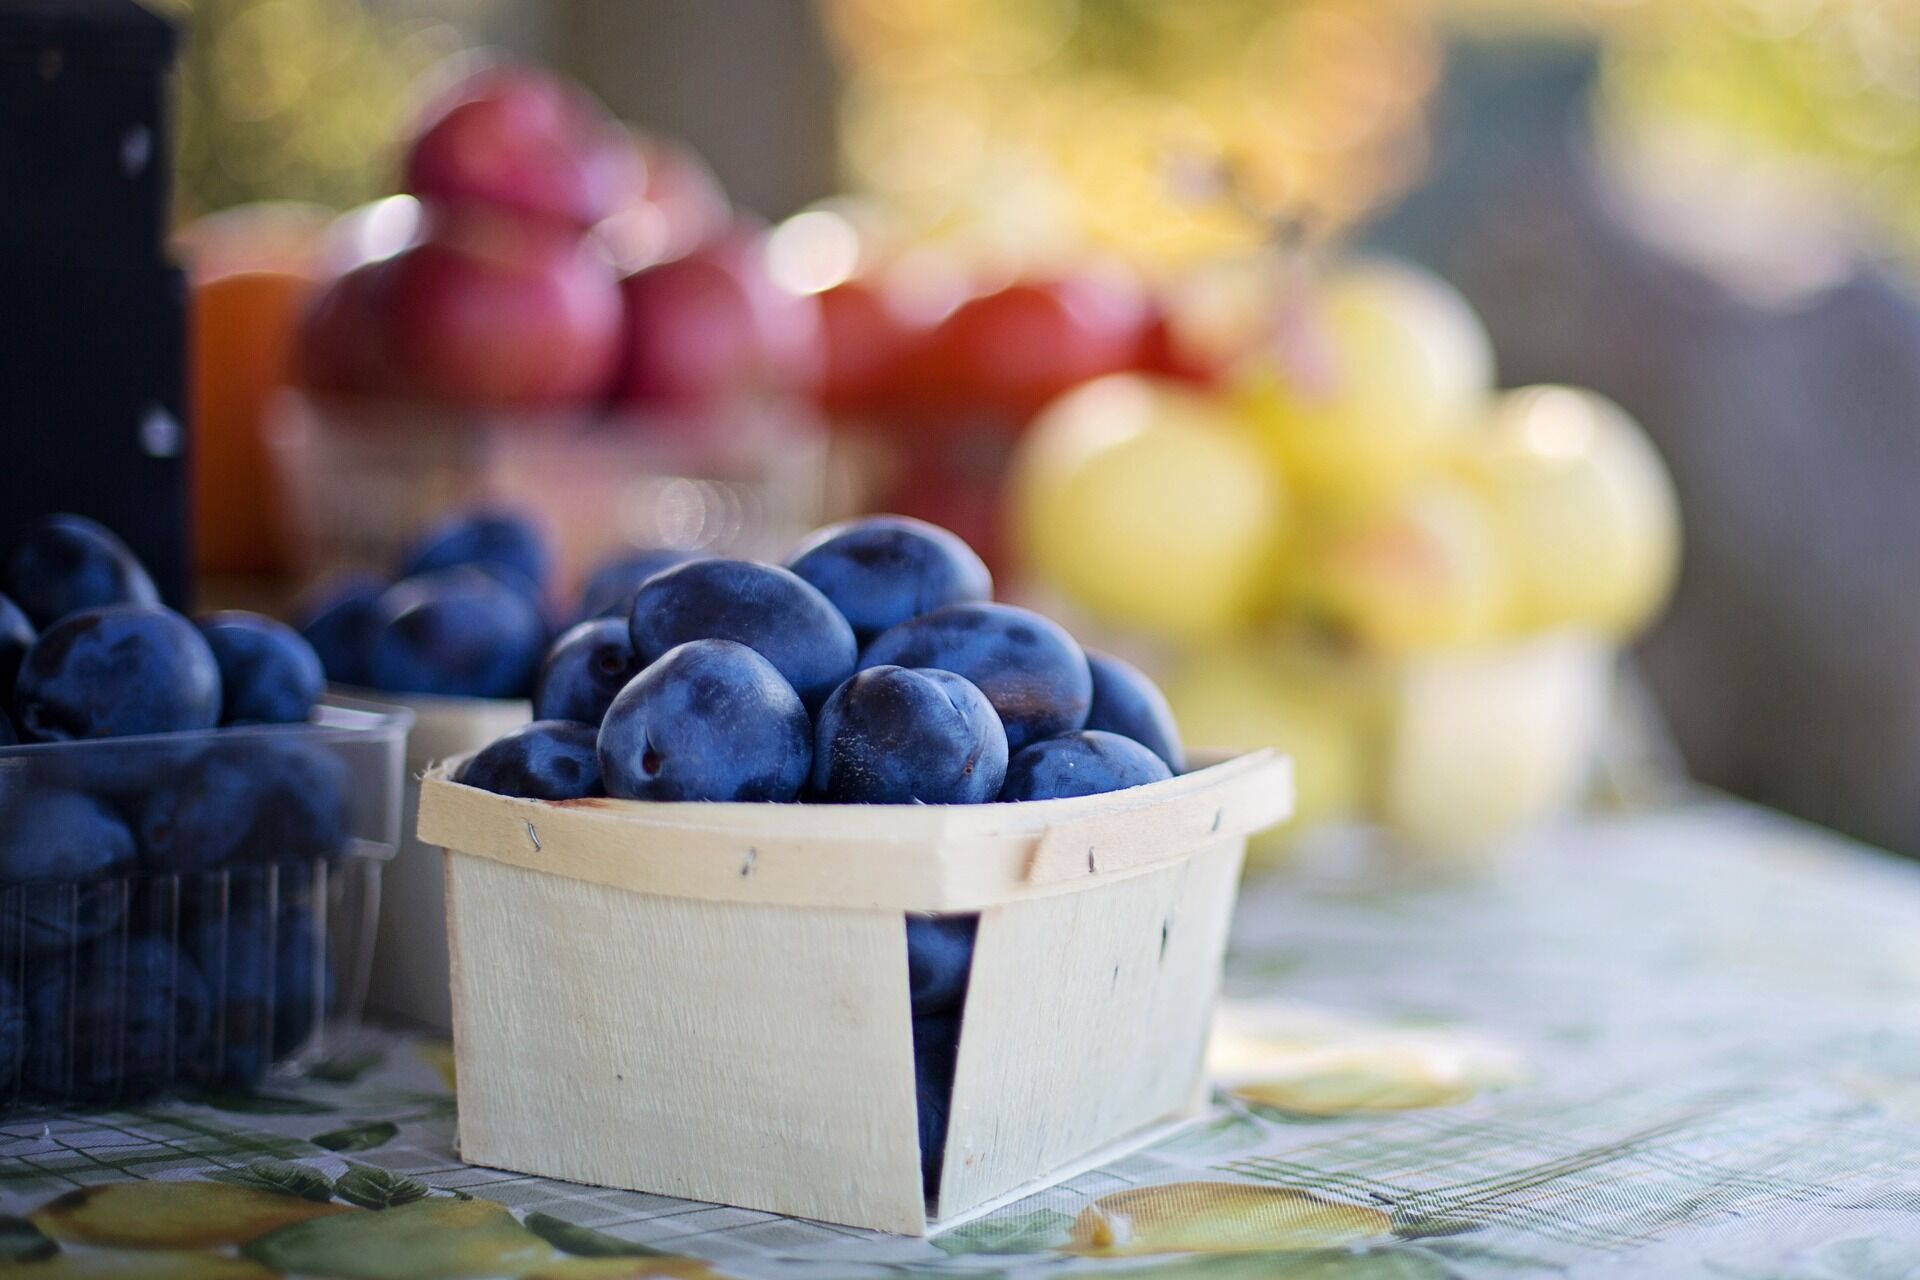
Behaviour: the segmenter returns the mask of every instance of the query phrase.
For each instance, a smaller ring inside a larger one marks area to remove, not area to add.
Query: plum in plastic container
[[[320,1050],[327,1029],[357,1021],[369,976],[381,867],[394,851],[399,828],[404,744],[411,715],[404,710],[329,698],[306,724],[0,747],[0,1116],[23,1107],[126,1104],[174,1089],[244,1089]]]

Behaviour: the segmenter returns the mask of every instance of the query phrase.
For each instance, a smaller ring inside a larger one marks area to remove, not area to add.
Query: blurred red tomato
[[[1133,367],[1150,314],[1139,287],[1123,277],[1089,274],[1019,281],[962,303],[932,333],[922,366],[914,374],[922,393],[956,410],[962,406],[1022,423],[1064,390],[1091,378]]]
[[[472,202],[586,228],[633,202],[641,188],[645,170],[632,140],[584,90],[541,69],[499,64],[481,70],[454,85],[431,104],[416,130],[405,161],[405,186],[416,195],[445,204]]]
[[[825,359],[819,397],[824,408],[836,414],[878,413],[893,407],[905,368],[919,344],[924,343],[933,326],[925,320],[916,318],[876,281],[856,278],[824,290],[818,296],[823,327]]]
[[[1150,303],[1148,321],[1141,331],[1139,347],[1133,365],[1138,371],[1206,385],[1212,384],[1219,376],[1219,368],[1205,359],[1186,342],[1182,342],[1165,309],[1157,302]]]
[[[732,394],[759,392],[812,392],[819,379],[823,357],[820,308],[816,297],[794,293],[777,284],[766,268],[766,235],[760,228],[741,228],[684,256],[633,272],[620,285],[626,309],[625,363],[618,395],[628,403],[647,408],[688,409],[709,406]]]

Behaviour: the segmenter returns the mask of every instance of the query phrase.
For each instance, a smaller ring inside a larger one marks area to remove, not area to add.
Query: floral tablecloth
[[[1597,820],[1545,836],[1504,872],[1480,882],[1420,887],[1306,872],[1251,881],[1242,895],[1214,1059],[1221,1084],[1212,1116],[1151,1147],[926,1242],[463,1166],[455,1156],[450,1056],[445,1044],[374,1032],[334,1048],[307,1079],[254,1093],[87,1116],[21,1116],[0,1124],[0,1263],[24,1276],[648,1277],[1341,1277],[1692,1276],[1731,1280],[1886,1280],[1920,1276],[1920,869],[1741,805],[1707,800],[1660,815]]]

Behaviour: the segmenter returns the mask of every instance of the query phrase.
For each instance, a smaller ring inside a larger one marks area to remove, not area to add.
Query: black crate
[[[175,42],[172,26],[130,0],[9,0],[0,6],[0,265],[45,265],[70,261],[94,267],[149,267],[162,262],[168,200],[169,145],[164,112],[165,83]]]
[[[119,533],[148,567],[167,601],[187,604],[187,433],[184,415],[184,279],[179,271],[159,265],[138,271],[69,267],[0,270],[0,551],[15,542],[24,527],[48,512],[68,511],[92,517]]]

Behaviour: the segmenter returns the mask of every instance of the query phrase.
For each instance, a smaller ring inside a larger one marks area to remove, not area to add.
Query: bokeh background
[[[269,200],[344,210],[390,194],[422,84],[476,49],[546,65],[581,82],[622,119],[690,145],[742,209],[784,226],[802,283],[831,286],[884,244],[889,267],[926,296],[985,294],[1006,283],[1116,263],[1167,299],[1258,278],[1286,296],[1291,273],[1388,252],[1450,281],[1485,325],[1500,387],[1571,383],[1616,401],[1656,444],[1677,493],[1685,543],[1670,603],[1635,640],[1608,689],[1582,797],[1596,803],[1639,803],[1686,774],[1916,856],[1920,845],[1920,610],[1909,587],[1920,567],[1920,319],[1912,292],[1920,242],[1920,8],[1899,0],[1432,0],[827,0],[815,6],[750,0],[196,0],[170,8],[187,26],[178,82],[176,215],[190,269],[205,278],[225,251],[274,258],[274,235],[215,236],[208,216]],[[1111,643],[1153,664],[1209,727],[1290,745],[1333,820],[1379,808],[1379,790],[1458,790],[1438,766],[1354,762],[1364,752],[1411,753],[1408,729],[1382,747],[1373,702],[1433,697],[1458,735],[1576,735],[1582,707],[1518,682],[1538,724],[1465,716],[1505,698],[1503,668],[1428,678],[1427,651],[1499,649],[1487,637],[1415,636],[1357,660],[1352,637],[1179,636],[1142,621],[1153,604],[1104,610]],[[881,411],[879,430],[836,432],[833,504],[895,506],[899,494],[991,541],[1015,518],[980,497],[1015,485],[1019,446],[948,431],[921,479],[889,492],[862,463],[888,431],[930,438],[933,429]],[[1004,579],[1101,623],[1101,594],[1035,554],[1036,534],[994,550]],[[248,530],[210,528],[202,508],[201,566],[215,582],[298,574]],[[1178,492],[1172,504],[1198,514],[1220,506],[1216,490]],[[202,498],[252,483],[243,458],[237,478],[202,477]],[[1484,812],[1505,802],[1455,794],[1457,804]]]

